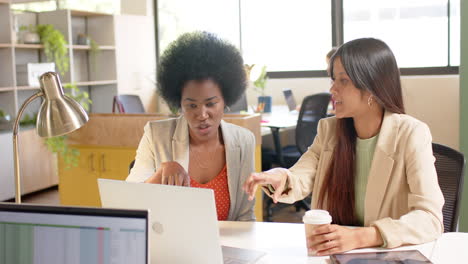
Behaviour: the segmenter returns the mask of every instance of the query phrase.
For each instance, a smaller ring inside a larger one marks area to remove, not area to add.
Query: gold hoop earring
[[[372,103],[373,99],[371,94],[368,98],[367,103],[370,108],[372,105]]]

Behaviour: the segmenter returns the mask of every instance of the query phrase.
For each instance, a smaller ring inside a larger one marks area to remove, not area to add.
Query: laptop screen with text
[[[22,205],[7,203],[0,203],[0,263],[63,264],[97,263],[102,264],[122,264],[127,263],[148,264],[148,211],[140,210],[123,210],[92,208],[30,205]]]

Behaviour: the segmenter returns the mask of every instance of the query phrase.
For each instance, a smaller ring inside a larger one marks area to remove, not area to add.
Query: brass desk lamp
[[[58,74],[54,72],[47,72],[40,76],[40,91],[30,97],[24,102],[19,111],[14,123],[13,132],[14,163],[15,173],[15,188],[16,186],[15,199],[15,203],[21,203],[21,189],[18,144],[18,134],[19,122],[24,111],[27,105],[35,99],[42,96],[44,100],[41,105],[38,113],[36,127],[37,132],[40,137],[53,137],[67,134],[83,126],[88,120],[88,115],[78,102],[65,95]]]

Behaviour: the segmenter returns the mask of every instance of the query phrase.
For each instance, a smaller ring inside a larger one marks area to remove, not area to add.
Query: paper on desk
[[[445,233],[436,241],[432,255],[431,261],[435,264],[456,263],[468,263],[468,233],[460,233]]]

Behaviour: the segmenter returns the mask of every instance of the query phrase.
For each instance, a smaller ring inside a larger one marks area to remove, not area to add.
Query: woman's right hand
[[[179,163],[171,161],[172,162],[163,162],[156,172],[149,178],[144,183],[150,183],[170,185],[186,186],[190,186],[190,179],[187,173],[183,167]]]
[[[259,173],[252,173],[249,177],[245,182],[243,186],[244,191],[249,195],[249,200],[252,200],[254,198],[258,185],[271,185],[275,191],[272,198],[276,204],[282,193],[284,192],[286,183],[288,178],[287,173],[287,169],[281,168],[275,168],[273,169]]]

